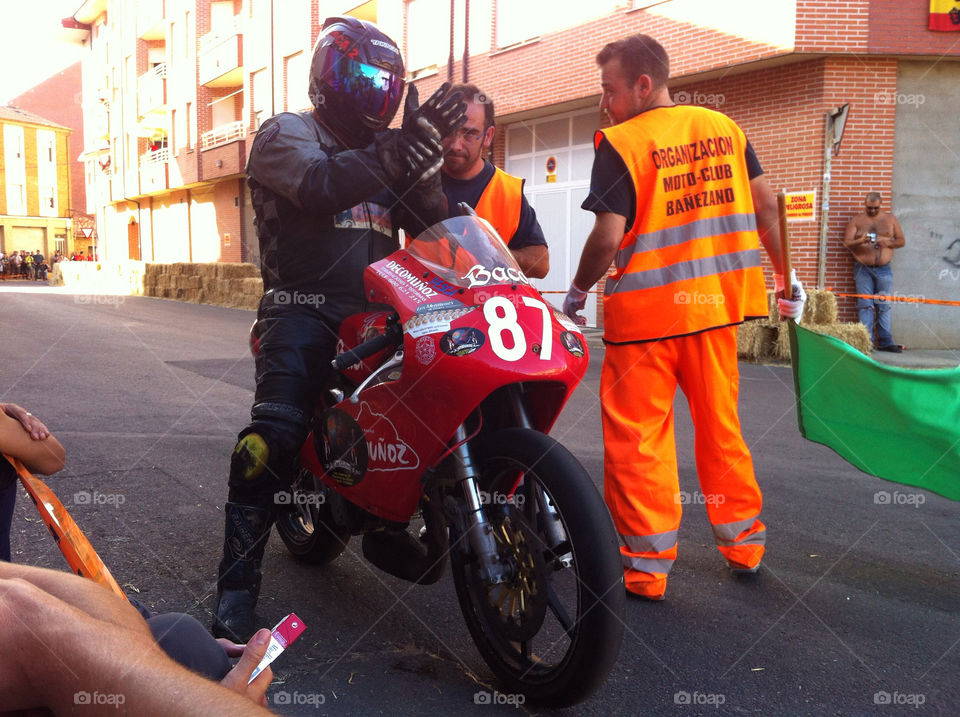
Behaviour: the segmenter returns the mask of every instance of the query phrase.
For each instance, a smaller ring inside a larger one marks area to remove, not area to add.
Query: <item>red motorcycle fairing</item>
[[[375,311],[350,315],[342,322],[338,332],[338,340],[336,350],[337,355],[374,337],[384,333],[390,311]],[[349,381],[358,384],[380,365],[392,353],[394,349],[385,349],[366,358],[344,370],[343,374]]]
[[[346,399],[324,413],[302,449],[301,460],[306,467],[357,506],[391,521],[406,522],[414,513],[423,490],[419,477],[443,457],[457,428],[495,391],[511,384],[524,384],[534,429],[547,433],[589,365],[588,349],[577,326],[547,303],[506,256],[482,256],[460,236],[460,243],[444,261],[438,261],[436,247],[430,244],[431,254],[401,250],[367,268],[364,279],[369,301],[391,305],[403,326],[403,364],[360,392],[356,404]],[[346,351],[386,324],[384,311],[346,319],[339,335]],[[352,381],[365,378],[390,351],[350,368]],[[463,217],[443,223],[465,232],[474,231],[475,218]]]

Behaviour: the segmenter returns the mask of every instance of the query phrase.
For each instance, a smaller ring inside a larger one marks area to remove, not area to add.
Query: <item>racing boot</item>
[[[254,612],[261,584],[261,561],[272,524],[272,516],[270,510],[228,502],[225,505],[225,530],[224,553],[219,566],[218,577],[217,604],[211,633],[216,637],[224,637],[239,643],[246,643],[256,630],[257,626]]]

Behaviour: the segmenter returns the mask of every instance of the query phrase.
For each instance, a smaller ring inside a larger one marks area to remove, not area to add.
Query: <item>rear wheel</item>
[[[493,530],[505,580],[492,584],[484,578],[466,537],[452,541],[453,578],[463,614],[481,655],[508,690],[525,694],[531,701],[554,706],[572,705],[588,697],[603,683],[617,656],[622,638],[625,595],[617,537],[605,505],[582,465],[564,448],[543,433],[513,427],[496,433],[487,444],[490,448],[479,457],[482,509]]]
[[[299,561],[317,565],[332,562],[344,551],[350,538],[350,531],[335,523],[327,499],[327,490],[312,473],[302,466],[291,486],[291,500],[276,520],[277,531],[290,553]]]

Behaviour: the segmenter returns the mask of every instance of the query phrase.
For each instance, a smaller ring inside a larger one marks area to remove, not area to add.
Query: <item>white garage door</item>
[[[600,125],[599,109],[581,111],[513,124],[507,127],[505,171],[525,179],[525,194],[536,212],[550,249],[550,271],[545,278],[534,282],[550,302],[559,307],[576,270],[580,255],[594,220],[593,213],[579,209],[588,192],[593,156],[593,134]],[[589,325],[596,325],[596,294],[590,294],[585,313]]]

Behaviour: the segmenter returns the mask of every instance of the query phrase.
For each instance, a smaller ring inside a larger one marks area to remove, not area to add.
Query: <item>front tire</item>
[[[462,548],[452,550],[453,577],[461,609],[481,656],[509,691],[522,693],[533,702],[553,706],[569,706],[589,697],[605,680],[618,654],[623,633],[625,592],[618,542],[609,512],[587,473],[572,454],[551,438],[534,430],[510,427],[491,436],[479,458],[482,509],[493,530],[506,580],[492,585],[482,577],[466,536],[450,542]]]
[[[333,561],[344,551],[350,539],[350,531],[342,527],[334,520],[328,501],[328,491],[308,469],[301,467],[291,486],[291,501],[278,516],[276,522],[277,531],[289,551],[298,561],[315,565],[322,565]]]

